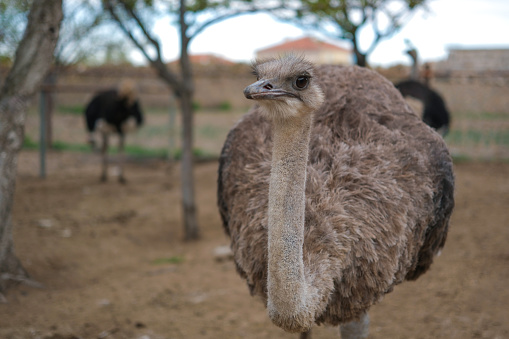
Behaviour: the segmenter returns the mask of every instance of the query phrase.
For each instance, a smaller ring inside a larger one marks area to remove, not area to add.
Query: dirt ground
[[[23,151],[20,156],[13,220],[16,252],[34,280],[42,284],[42,289],[22,284],[8,291],[5,303],[0,303],[0,338],[43,338],[47,339],[102,338],[156,339],[169,338],[298,338],[272,325],[261,302],[251,297],[245,284],[237,275],[231,261],[217,261],[214,257],[215,247],[229,244],[223,232],[216,206],[216,162],[204,163],[196,165],[197,197],[201,240],[190,243],[183,242],[180,206],[179,168],[160,161],[130,162],[126,170],[128,185],[119,185],[113,175],[108,183],[99,183],[99,163],[94,154],[51,153],[48,160],[48,176],[45,180],[38,178],[38,153]],[[371,310],[371,338],[509,338],[509,164],[456,163],[456,206],[448,239],[444,250],[429,272],[415,282],[404,282]],[[313,338],[340,338],[337,328],[322,326],[313,329]]]

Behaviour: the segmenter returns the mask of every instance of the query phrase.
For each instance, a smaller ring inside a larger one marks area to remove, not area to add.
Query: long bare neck
[[[312,115],[307,115],[287,121],[274,120],[273,125],[273,145],[272,164],[269,193],[268,228],[268,306],[269,314],[273,322],[289,331],[300,332],[307,330],[312,324],[314,320],[314,313],[309,296],[309,286],[306,285],[304,273],[303,254],[305,203],[306,169],[307,165]]]

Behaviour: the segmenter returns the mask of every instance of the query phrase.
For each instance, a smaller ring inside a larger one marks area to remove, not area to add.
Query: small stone
[[[42,219],[38,220],[38,226],[44,228],[51,228],[53,225],[53,221],[50,219]]]
[[[70,238],[72,235],[72,231],[69,229],[64,229],[63,231],[62,229],[61,236],[64,238]]]
[[[214,256],[215,260],[220,262],[228,260],[231,260],[233,257],[233,253],[231,250],[230,246],[219,246],[214,249]]]
[[[98,304],[101,306],[109,306],[111,304],[110,300],[106,299],[103,299],[99,300]]]

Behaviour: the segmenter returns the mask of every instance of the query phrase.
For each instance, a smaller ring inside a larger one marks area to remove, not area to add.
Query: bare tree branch
[[[156,40],[151,38],[148,32],[137,15],[131,9],[129,12],[130,17],[134,19],[138,25],[143,26],[144,35],[156,49],[157,53],[157,57],[153,58],[150,56],[145,46],[135,37],[133,32],[126,26],[124,22],[115,11],[114,6],[111,0],[104,1],[104,6],[121,29],[135,45],[138,49],[145,57],[162,78],[170,85],[172,90],[178,98],[180,95],[180,88],[182,84],[177,75],[170,71],[167,66],[163,62],[159,44]],[[127,8],[122,0],[123,7]]]
[[[362,66],[366,66],[366,58],[374,50],[381,40],[385,39],[391,36],[400,29],[405,18],[408,20],[413,13],[414,9],[420,6],[425,7],[426,0],[399,0],[400,9],[389,6],[395,2],[388,0],[338,0],[333,2],[325,0],[301,0],[299,8],[294,10],[294,15],[290,17],[286,17],[279,13],[275,12],[276,16],[304,28],[311,28],[320,32],[334,39],[343,39],[348,40],[352,43],[358,64]],[[360,28],[370,24],[374,34],[374,37],[369,46],[364,52],[360,50],[357,37]],[[385,28],[379,27],[379,15],[386,16],[388,24]],[[331,32],[331,27],[334,32]]]
[[[190,39],[194,38],[198,35],[205,29],[212,25],[231,18],[242,15],[251,13],[262,12],[271,12],[279,10],[286,9],[285,5],[280,5],[272,7],[261,9],[253,5],[246,9],[242,9],[234,12],[218,16],[202,24],[201,24],[199,28],[195,29]]]
[[[158,41],[150,35],[144,24],[137,14],[133,11],[132,7],[126,5],[125,1],[120,1],[126,11],[136,22],[143,33],[147,39],[153,46],[156,50],[158,57],[158,59],[162,59],[160,45]]]
[[[113,6],[110,1],[105,1],[105,7],[124,33],[125,33],[136,46],[140,51],[146,57],[149,62],[154,62],[145,49],[141,43],[136,39],[131,31],[130,31],[117,14],[114,9]]]

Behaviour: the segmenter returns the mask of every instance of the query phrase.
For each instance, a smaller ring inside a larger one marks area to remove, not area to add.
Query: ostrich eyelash
[[[255,70],[257,69],[253,69],[251,73],[251,74],[255,76],[258,81],[260,78],[260,77],[257,71]]]

